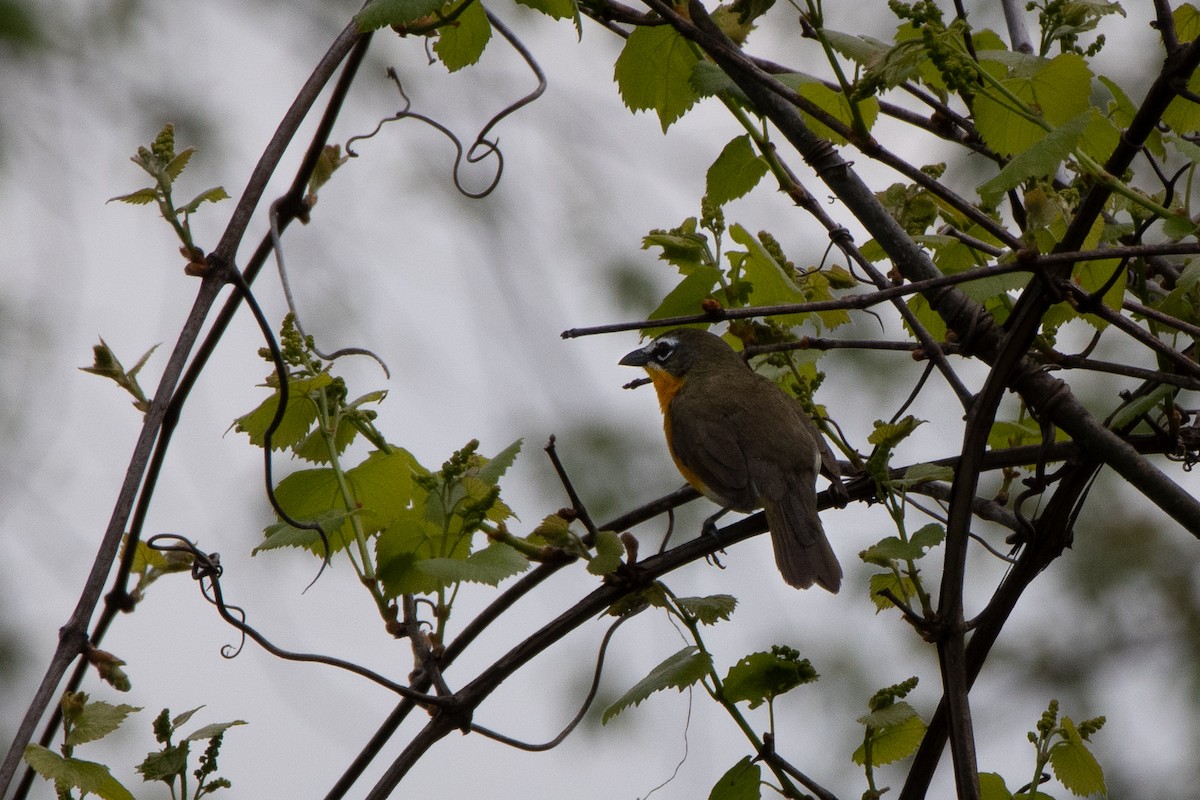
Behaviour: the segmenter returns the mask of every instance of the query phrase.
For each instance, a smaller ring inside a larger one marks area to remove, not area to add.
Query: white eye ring
[[[661,339],[653,343],[650,355],[653,360],[660,363],[664,361],[672,355],[676,348],[676,342],[671,339]]]

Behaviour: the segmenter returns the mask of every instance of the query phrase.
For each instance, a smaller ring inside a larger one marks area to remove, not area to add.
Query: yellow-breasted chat
[[[836,463],[816,427],[793,398],[755,371],[720,337],[700,329],[682,328],[668,331],[619,360],[621,365],[644,367],[656,389],[663,416],[667,445],[678,469],[692,486],[725,509],[747,512],[763,508],[772,538],[776,563],[786,583],[805,589],[815,583],[836,594],[843,572],[823,530],[818,514],[815,482],[823,464],[831,480],[841,489]]]

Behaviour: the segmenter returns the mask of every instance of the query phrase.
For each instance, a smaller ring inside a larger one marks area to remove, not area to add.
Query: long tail
[[[815,488],[805,492],[805,487],[794,487],[791,491],[779,500],[766,506],[765,511],[771,535],[777,565],[785,581],[791,586],[802,589],[810,588],[814,582],[832,593],[838,593],[843,575],[842,569],[825,535],[817,512]]]

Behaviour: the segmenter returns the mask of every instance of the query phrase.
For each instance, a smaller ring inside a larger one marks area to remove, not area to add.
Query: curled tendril
[[[220,650],[221,656],[229,660],[238,656],[244,647],[247,636],[246,613],[240,606],[226,604],[221,593],[219,580],[223,572],[218,553],[206,553],[199,549],[197,545],[185,537],[177,534],[158,534],[147,540],[146,546],[159,552],[187,553],[192,559],[191,577],[200,583],[202,596],[218,610],[225,619],[236,618],[233,626],[241,632],[241,640],[236,646],[229,644],[223,645]]]
[[[456,152],[452,174],[454,186],[464,196],[474,199],[480,199],[490,194],[498,184],[503,173],[504,161],[498,138],[489,139],[488,135],[502,120],[540,97],[545,91],[547,84],[544,73],[523,43],[494,15],[488,10],[487,16],[490,23],[524,60],[537,79],[539,83],[534,90],[506,107],[490,119],[479,132],[470,146],[465,149],[461,139],[445,125],[429,116],[411,111],[412,102],[406,93],[394,68],[388,67],[387,75],[395,84],[404,103],[403,107],[392,116],[380,120],[371,132],[351,137],[345,144],[345,151],[349,157],[358,157],[352,146],[355,142],[373,138],[387,123],[404,119],[414,119],[428,125],[441,133],[454,145]],[[481,191],[472,191],[466,188],[461,181],[460,172],[464,160],[471,165],[492,156],[496,158],[496,171],[491,181]]]
[[[426,708],[445,707],[453,704],[453,698],[432,697],[389,679],[365,667],[335,657],[290,651],[276,645],[246,621],[247,615],[241,607],[225,603],[219,580],[223,572],[217,553],[204,553],[190,540],[177,534],[159,534],[147,540],[146,545],[155,551],[185,553],[194,558],[192,575],[200,584],[202,596],[215,607],[222,618],[241,633],[242,641],[237,646],[225,645],[220,649],[224,658],[235,658],[242,650],[248,637],[269,653],[284,660],[317,663],[342,669],[365,678]]]

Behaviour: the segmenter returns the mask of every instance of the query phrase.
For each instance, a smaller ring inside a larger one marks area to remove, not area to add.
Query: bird
[[[845,498],[836,463],[816,426],[795,400],[768,379],[754,371],[723,338],[699,328],[676,328],[662,334],[621,358],[618,364],[644,368],[656,390],[663,417],[667,446],[677,467],[689,484],[723,508],[709,523],[728,510],[747,512],[764,509],[779,572],[789,585],[803,589],[815,584],[837,594],[844,573],[823,529],[817,510],[816,480],[823,464],[832,482]]]

